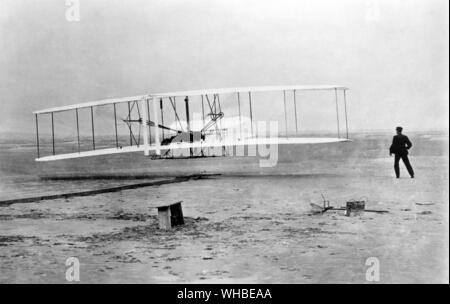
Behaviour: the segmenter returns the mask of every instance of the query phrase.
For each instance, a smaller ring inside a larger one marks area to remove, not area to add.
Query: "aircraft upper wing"
[[[221,94],[244,93],[248,93],[279,91],[296,91],[333,90],[349,90],[349,88],[343,86],[337,85],[313,85],[309,86],[301,85],[286,85],[284,86],[268,86],[246,87],[225,88],[215,89],[196,90],[161,93],[150,94],[150,96],[157,98],[173,97],[186,96],[197,96],[204,95]]]
[[[287,85],[283,86],[268,86],[246,87],[223,88],[183,91],[160,93],[155,93],[119,98],[107,99],[99,100],[64,106],[50,108],[34,111],[33,114],[42,114],[53,113],[90,107],[112,104],[134,101],[151,98],[163,98],[185,96],[194,96],[218,94],[227,94],[247,92],[255,93],[256,92],[285,91],[293,90],[298,91],[330,90],[350,90],[347,87],[338,85],[312,85],[308,86],[302,85]]]

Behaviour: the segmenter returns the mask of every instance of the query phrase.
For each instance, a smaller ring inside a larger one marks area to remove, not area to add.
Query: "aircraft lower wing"
[[[318,144],[329,143],[350,142],[351,140],[344,138],[330,138],[320,137],[314,138],[308,137],[286,138],[279,137],[271,138],[272,137],[266,138],[263,137],[259,138],[253,138],[237,141],[226,140],[218,141],[202,141],[190,143],[186,142],[172,143],[168,145],[162,145],[158,147],[163,151],[169,150],[203,148],[226,147],[241,146],[264,145],[278,145],[301,144]],[[40,162],[62,160],[96,156],[117,154],[121,153],[142,152],[146,149],[144,145],[139,146],[130,146],[118,148],[111,148],[72,153],[54,155],[37,158],[36,161]],[[151,144],[148,148],[149,151],[156,151],[157,147]]]

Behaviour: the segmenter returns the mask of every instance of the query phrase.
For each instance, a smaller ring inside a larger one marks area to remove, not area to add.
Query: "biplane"
[[[141,152],[152,159],[186,157],[226,156],[233,147],[277,144],[284,145],[318,144],[323,143],[337,143],[350,141],[348,134],[346,87],[334,85],[323,86],[311,86],[291,85],[289,86],[269,86],[213,89],[146,94],[137,96],[94,101],[39,110],[34,112],[36,123],[37,156],[36,161],[41,162],[135,152]],[[302,132],[301,116],[306,114],[298,111],[298,93],[307,92],[324,92],[331,95],[335,109],[336,136],[310,136]],[[269,136],[259,136],[254,111],[262,94],[270,94],[265,99],[265,107],[264,112],[270,114],[273,109],[285,109],[281,115],[284,128]],[[56,117],[65,113],[64,123],[72,121],[71,131],[77,135],[70,142],[71,148],[58,149],[58,130],[55,126]],[[46,133],[49,138],[44,152],[40,131],[43,115],[50,119],[51,131]],[[97,134],[99,125],[103,131],[107,130],[111,137]],[[99,117],[111,119],[109,124],[98,122]],[[91,134],[81,134],[80,128],[88,128]],[[344,116],[345,128],[341,127],[342,111]],[[96,115],[100,108],[105,109],[102,115]],[[179,155],[176,151],[186,151]],[[196,115],[192,115],[194,106]],[[86,136],[90,140],[86,144]],[[289,102],[292,109],[288,110]],[[229,114],[233,110],[236,114]]]

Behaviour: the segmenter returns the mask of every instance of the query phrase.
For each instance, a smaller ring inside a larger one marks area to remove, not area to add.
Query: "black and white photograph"
[[[277,299],[277,295],[271,285],[285,284],[449,284],[449,2],[443,0],[39,0],[0,0],[0,284],[160,284],[177,286],[168,298],[182,303],[187,300],[210,302],[216,300]]]

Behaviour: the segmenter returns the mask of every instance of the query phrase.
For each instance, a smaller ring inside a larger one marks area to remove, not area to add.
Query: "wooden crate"
[[[347,201],[346,204],[346,214],[347,216],[354,215],[360,215],[364,213],[365,207],[365,201]]]
[[[157,207],[158,211],[159,228],[164,230],[168,230],[177,225],[183,225],[184,223],[184,219],[182,209],[181,201],[173,204],[162,206]]]

